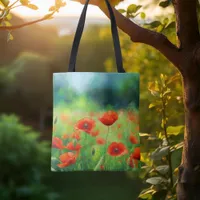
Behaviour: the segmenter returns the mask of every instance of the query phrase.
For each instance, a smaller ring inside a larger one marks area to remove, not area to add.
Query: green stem
[[[87,169],[88,165],[87,161],[87,157],[85,157],[85,153],[84,151],[84,155],[85,159],[84,157],[85,161],[85,171]],[[85,142],[84,141],[86,147],[87,145],[88,147],[87,137],[87,133],[85,133],[85,140],[84,138]]]
[[[162,105],[163,107],[162,112],[164,123],[163,122],[163,127],[165,138],[167,142],[167,146],[171,145],[170,144],[167,132],[166,117],[166,109],[165,102],[163,96],[164,92],[163,91],[163,87],[162,89]],[[171,153],[169,149],[168,156],[169,172],[170,177],[171,181],[170,180],[171,188],[172,190],[173,186],[173,171],[172,166]]]
[[[106,160],[106,153],[108,146],[108,139],[109,131],[109,127],[108,125],[108,130],[106,138],[106,141],[104,153],[104,164]]]

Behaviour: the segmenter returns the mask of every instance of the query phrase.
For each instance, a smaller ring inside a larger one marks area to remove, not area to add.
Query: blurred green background
[[[67,35],[60,35],[60,33],[54,25],[56,21],[51,24],[34,25],[11,32],[15,40],[7,42],[7,32],[0,32],[0,40],[1,44],[0,55],[0,108],[1,112],[0,127],[0,199],[5,200],[20,200],[27,199],[34,200],[57,199],[62,200],[71,199],[76,200],[80,199],[91,200],[108,200],[112,199],[119,200],[134,200],[145,186],[144,181],[140,179],[134,174],[123,172],[115,172],[111,173],[101,172],[90,172],[54,173],[50,172],[50,157],[52,130],[52,74],[55,72],[66,72],[73,38],[73,30]],[[124,62],[124,66],[127,72],[140,72],[140,132],[154,134],[160,127],[160,116],[153,110],[149,110],[148,107],[153,98],[148,89],[148,82],[152,81],[158,77],[162,73],[171,76],[177,72],[166,59],[159,53],[151,47],[141,44],[136,44],[131,42],[129,37],[120,31],[120,38]],[[81,43],[78,56],[77,67],[77,71],[88,72],[108,72],[115,71],[115,62],[112,42],[110,32],[110,25],[106,22],[99,25],[89,24],[85,30]],[[173,102],[168,111],[170,115],[169,121],[171,125],[183,124],[183,108],[182,103],[178,104]],[[166,30],[165,33],[171,41],[175,41],[175,34],[174,27]],[[178,95],[182,92],[180,80],[174,87],[173,93]],[[22,20],[18,17],[13,15],[12,24],[19,24]],[[143,151],[152,145],[150,141],[142,145]],[[59,18],[67,28],[66,18]],[[173,163],[177,160],[176,156],[173,160]],[[78,19],[73,19],[76,23]]]

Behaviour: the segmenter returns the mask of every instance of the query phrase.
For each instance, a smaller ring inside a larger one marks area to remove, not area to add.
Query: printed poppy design
[[[119,138],[117,139],[122,139],[122,133],[118,133],[117,137]]]
[[[104,145],[106,142],[106,140],[102,138],[98,137],[100,138],[96,138],[96,143],[100,145]]]
[[[90,134],[91,136],[95,137],[99,135],[99,130],[93,130],[95,131],[91,131]]]
[[[136,161],[138,160],[135,160],[130,157],[128,161],[128,165],[132,168],[136,167],[134,166],[138,164],[137,163]]]
[[[81,132],[77,131],[71,134],[73,135],[71,137],[77,140],[78,140],[82,139],[80,137],[80,133]]]
[[[69,137],[69,135],[65,134],[63,134],[62,139],[68,139]]]
[[[119,124],[117,126],[119,130],[121,128],[121,124]]]
[[[139,144],[139,119],[138,115],[139,111],[137,104],[139,91],[132,90],[134,85],[138,86],[139,82],[139,77],[136,78],[135,73],[131,79],[131,74],[122,76],[119,82],[119,77],[111,74],[112,77],[89,73],[85,73],[84,77],[78,76],[75,77],[74,74],[64,73],[61,78],[56,78],[56,80],[66,79],[68,83],[65,81],[54,82],[54,84],[59,84],[59,88],[53,87],[54,100],[52,126],[53,124],[52,155],[51,170],[60,172],[75,171],[110,171],[123,170],[125,171],[131,167],[141,167],[140,154]],[[129,91],[130,95],[124,96],[124,90]]]
[[[103,170],[104,170],[104,165],[100,165],[100,169]]]
[[[128,119],[133,122],[137,122],[137,120],[136,115],[132,112],[129,111],[128,114]]]
[[[64,114],[61,114],[60,117],[61,121],[65,122],[66,121],[68,120],[68,116]]]
[[[137,139],[134,135],[130,135],[129,139],[132,144],[137,144],[138,143]]]
[[[69,142],[66,146],[65,148],[69,150],[75,151],[79,151],[82,147],[81,145],[77,143],[77,144],[72,143],[74,142]]]
[[[138,167],[138,162],[140,159],[140,148],[138,147],[134,149],[134,151],[130,156],[128,162],[128,164],[131,168]]]
[[[57,137],[53,137],[52,142],[52,148],[63,149],[64,148],[63,143],[61,139]]]
[[[130,157],[133,159],[138,160],[140,160],[140,148],[138,147],[136,148],[135,148],[133,153],[132,153]]]
[[[66,152],[68,153],[65,153],[61,155],[60,154],[59,160],[60,158],[61,163],[57,165],[59,168],[64,168],[76,163],[76,161],[77,155],[71,152]]]
[[[128,151],[126,147],[123,143],[112,142],[109,146],[107,151],[109,155],[114,156],[121,156],[128,153]]]
[[[76,129],[83,131],[87,133],[90,133],[95,126],[95,121],[92,119],[88,118],[84,118],[80,120],[79,120],[75,126]]]
[[[104,113],[99,119],[99,121],[101,121],[104,125],[109,126],[110,126],[115,123],[118,119],[118,114],[114,111],[108,111]]]

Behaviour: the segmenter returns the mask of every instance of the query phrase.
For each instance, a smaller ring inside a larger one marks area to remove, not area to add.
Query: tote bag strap
[[[85,23],[87,8],[90,0],[86,0],[83,10],[80,17],[75,35],[72,47],[69,64],[68,71],[69,72],[75,72],[75,68],[77,55],[78,53],[78,49],[82,35]],[[110,16],[111,26],[112,35],[114,46],[115,55],[116,59],[117,71],[120,73],[124,73],[125,71],[123,67],[122,57],[120,45],[119,37],[118,33],[117,28],[115,17],[111,6],[108,0],[105,0]]]

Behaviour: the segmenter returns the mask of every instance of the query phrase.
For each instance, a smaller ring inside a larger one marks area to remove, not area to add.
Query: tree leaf
[[[8,21],[12,19],[12,14],[10,13],[9,12],[6,16],[6,18]]]
[[[20,0],[20,3],[23,5],[27,6],[29,4],[29,0]]]
[[[47,14],[43,17],[46,19],[52,19],[53,18],[53,14],[51,13]]]
[[[7,7],[9,5],[10,1],[8,0],[1,0],[1,2],[3,5],[3,6]]]
[[[141,18],[144,19],[146,18],[146,14],[143,12],[141,12],[140,15]]]
[[[173,30],[176,26],[176,23],[174,21],[170,23],[165,27],[165,29],[169,29],[173,28]]]
[[[159,26],[160,24],[161,26],[161,22],[159,21],[153,21],[153,22],[146,24],[148,25],[152,28],[155,28]]]
[[[156,106],[155,104],[151,103],[149,106],[149,108],[152,108]]]
[[[167,134],[172,135],[176,135],[176,136],[182,133],[183,133],[184,129],[184,126],[182,125],[178,125],[180,126],[168,126],[167,129]]]
[[[163,23],[164,24],[168,24],[169,20],[168,18],[164,18]]]
[[[128,14],[136,13],[142,6],[140,5],[132,4],[128,6],[127,11]]]
[[[157,32],[162,32],[163,31],[165,26],[162,24],[160,24],[157,28]]]
[[[124,13],[126,13],[126,10],[124,9],[118,9],[119,12],[123,14]]]
[[[147,178],[146,183],[148,183],[154,185],[158,185],[162,183],[164,179],[160,177],[153,177],[148,179]]]
[[[146,133],[139,133],[140,137],[147,137],[152,136],[150,134]]]
[[[156,166],[156,171],[158,171],[160,173],[164,175],[169,171],[169,166],[167,165],[162,165],[157,167]]]
[[[166,147],[158,148],[151,154],[151,158],[154,160],[161,160],[162,158],[163,157],[167,155],[168,155],[169,151],[169,148],[171,147],[167,146]]]
[[[176,150],[178,150],[182,148],[183,148],[183,144],[185,143],[181,142],[175,145],[170,148],[170,151],[173,152]]]
[[[34,10],[38,10],[38,7],[36,5],[32,4],[28,4],[27,7]]]
[[[170,3],[170,1],[168,0],[167,1],[163,1],[159,3],[159,7],[160,6],[164,8],[168,7]]]
[[[55,6],[51,6],[49,9],[49,11],[55,11],[56,9],[56,7]]]
[[[152,197],[152,196],[156,191],[153,189],[149,188],[147,189],[142,191],[139,196],[140,199],[148,199]]]

